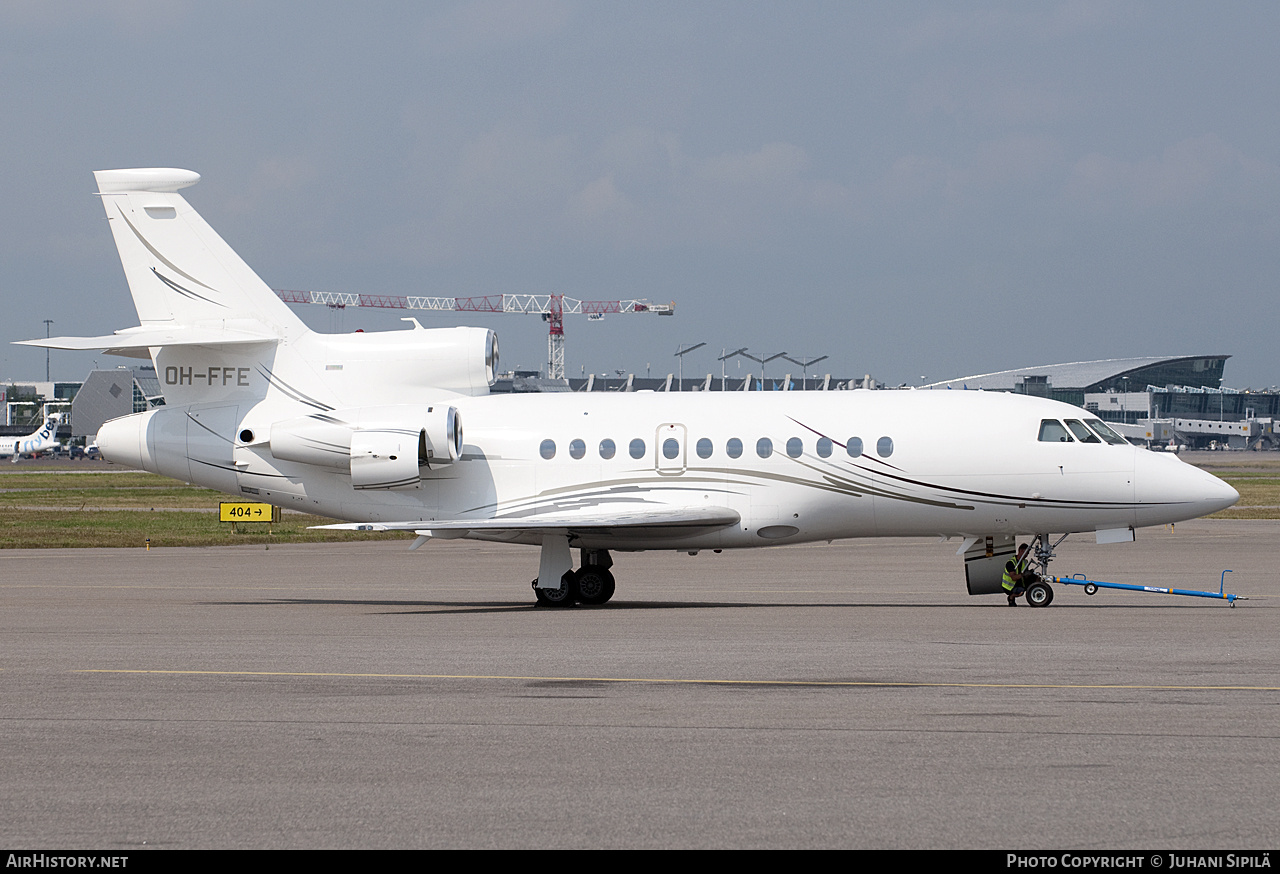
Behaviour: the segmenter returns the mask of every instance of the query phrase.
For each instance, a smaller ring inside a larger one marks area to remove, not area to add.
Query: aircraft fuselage
[[[1190,519],[1230,505],[1238,496],[1220,480],[1173,457],[1126,445],[1038,440],[1043,421],[1085,420],[1087,412],[1055,401],[996,393],[925,391],[858,391],[852,392],[553,394],[451,398],[464,426],[463,451],[455,463],[422,468],[413,487],[358,491],[346,472],[274,458],[269,445],[271,422],[283,418],[278,403],[170,406],[111,423],[98,436],[105,457],[231,493],[331,517],[362,522],[506,519],[671,508],[728,507],[740,522],[708,530],[594,531],[577,536],[574,546],[621,549],[730,548],[872,536],[1028,534],[1137,527]],[[541,535],[473,530],[469,537],[538,543]]]

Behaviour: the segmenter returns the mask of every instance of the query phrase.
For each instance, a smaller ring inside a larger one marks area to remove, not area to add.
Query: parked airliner
[[[1018,536],[1033,537],[1042,568],[1053,555],[1052,535],[1094,531],[1100,542],[1132,540],[1134,528],[1195,518],[1232,505],[1239,496],[1228,484],[1173,457],[1138,449],[1083,409],[1041,398],[987,392],[891,391],[490,395],[498,361],[497,337],[488,329],[423,329],[328,335],[311,332],[176,192],[200,180],[195,172],[163,168],[98,171],[95,177],[141,324],[106,336],[22,341],[60,349],[102,349],[153,360],[166,405],[107,422],[97,436],[106,459],[285,507],[349,521],[332,527],[416,532],[415,549],[431,538],[469,538],[540,546],[535,598],[545,605],[603,604],[615,593],[612,552],[661,549],[695,552],[862,537],[935,535],[959,538],[970,593],[1000,592],[1000,574]],[[1047,585],[1027,598],[1039,607],[1053,598]]]
[[[15,464],[22,455],[31,455],[57,449],[60,445],[56,439],[56,430],[61,421],[61,414],[48,414],[40,428],[25,437],[0,439],[0,458],[11,456]]]

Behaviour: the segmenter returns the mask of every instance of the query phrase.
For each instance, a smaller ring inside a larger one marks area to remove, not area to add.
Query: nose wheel
[[[1032,607],[1047,607],[1053,602],[1053,590],[1048,584],[1041,581],[1038,581],[1027,587],[1025,595],[1028,605]]]

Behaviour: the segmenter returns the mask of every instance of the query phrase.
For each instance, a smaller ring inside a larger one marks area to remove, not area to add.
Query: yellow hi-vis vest
[[[1007,561],[1002,576],[1002,587],[1007,592],[1012,592],[1017,584],[1010,575],[1010,565],[1013,565],[1014,572],[1021,574],[1025,572],[1029,560],[1025,557],[1019,560],[1016,557]]]

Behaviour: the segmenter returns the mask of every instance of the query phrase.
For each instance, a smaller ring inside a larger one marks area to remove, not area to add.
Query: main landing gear
[[[566,571],[561,578],[561,584],[558,589],[538,588],[538,578],[532,584],[538,606],[549,607],[570,607],[577,603],[590,606],[602,605],[611,599],[615,591],[615,580],[609,569],[612,565],[612,560],[607,550],[590,550],[585,548],[580,551],[582,555],[582,563],[578,571]]]

